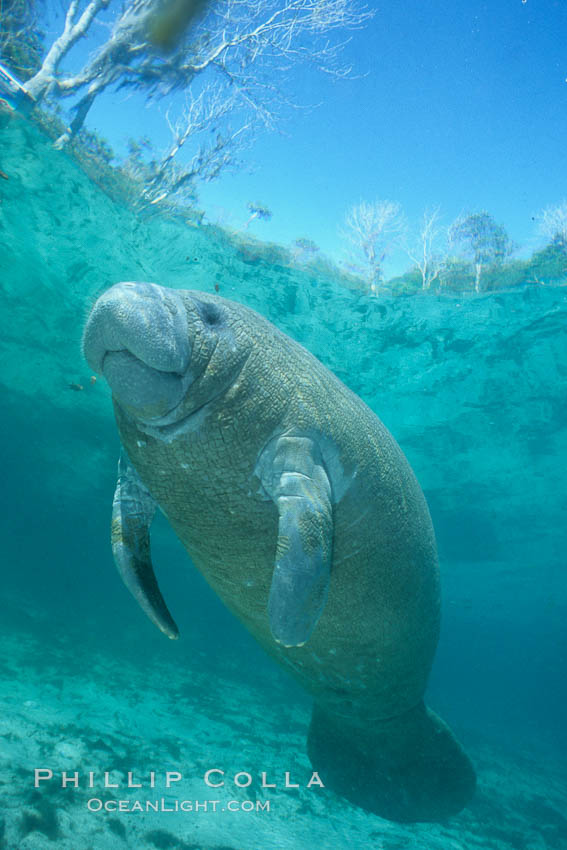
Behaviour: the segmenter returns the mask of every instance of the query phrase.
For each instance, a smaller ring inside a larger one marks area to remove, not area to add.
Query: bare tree
[[[567,250],[567,200],[565,200],[554,206],[550,206],[541,211],[537,217],[539,233],[543,236],[548,239],[550,243],[564,250]]]
[[[180,117],[174,122],[167,111],[166,118],[172,137],[172,143],[160,158],[154,158],[149,167],[138,161],[138,172],[132,175],[141,180],[143,187],[142,196],[143,204],[153,205],[165,200],[181,202],[194,200],[194,183],[197,177],[204,182],[212,181],[224,168],[238,164],[238,155],[246,144],[248,132],[251,128],[251,122],[243,122],[236,130],[227,125],[224,130],[211,135],[208,131],[213,124],[220,123],[223,117],[233,110],[233,101],[217,84],[204,87],[196,96],[190,89],[187,93],[185,107]],[[177,160],[177,154],[189,140],[197,145],[197,149],[191,158],[181,166]]]
[[[382,265],[386,257],[400,241],[405,231],[405,220],[399,203],[386,200],[379,200],[372,203],[362,202],[350,208],[347,214],[342,234],[351,244],[352,261],[348,264],[351,269],[364,277],[367,281],[371,292],[375,292],[383,278]]]
[[[248,109],[267,126],[274,125],[281,107],[289,101],[273,80],[290,67],[302,61],[337,76],[347,76],[351,68],[339,62],[343,42],[332,38],[331,33],[359,27],[370,15],[365,9],[358,10],[346,0],[217,0],[197,27],[165,54],[156,45],[151,35],[156,29],[156,17],[164,15],[175,0],[130,0],[115,22],[108,39],[77,73],[59,75],[60,63],[80,37],[85,35],[95,19],[114,0],[70,0],[63,31],[50,48],[41,68],[26,84],[27,91],[38,101],[48,94],[59,97],[78,96],[67,136],[60,140],[61,145],[78,132],[96,98],[109,86],[141,88],[150,96],[188,87],[205,73],[224,81],[237,96],[239,105]]]
[[[440,248],[439,244],[443,236],[447,239],[447,230],[440,223],[441,215],[439,206],[424,212],[422,218],[419,234],[413,245],[404,247],[405,252],[414,263],[421,274],[422,280],[422,289],[429,289],[435,280],[438,280],[443,269],[446,259]]]

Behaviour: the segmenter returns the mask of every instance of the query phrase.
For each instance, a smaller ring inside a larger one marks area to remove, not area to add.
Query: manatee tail
[[[440,821],[459,812],[474,794],[476,779],[472,764],[447,725],[422,703],[409,712],[393,719],[368,722],[366,726],[352,726],[344,719],[328,712],[321,706],[314,704],[308,740],[308,754],[314,769],[326,786],[355,804],[386,819],[401,822]]]

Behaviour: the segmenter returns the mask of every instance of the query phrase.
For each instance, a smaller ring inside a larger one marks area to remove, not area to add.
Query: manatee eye
[[[201,319],[203,323],[209,326],[216,326],[222,324],[223,318],[221,310],[216,305],[209,303],[198,301],[195,302]]]

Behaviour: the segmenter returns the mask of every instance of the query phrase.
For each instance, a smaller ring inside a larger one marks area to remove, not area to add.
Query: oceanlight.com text
[[[103,800],[99,798],[92,798],[87,801],[87,809],[92,812],[126,813],[157,812],[184,812],[188,813],[236,811],[247,812],[270,812],[270,800],[230,800],[225,802],[218,800],[173,800],[164,798],[149,800],[119,800],[115,799]]]

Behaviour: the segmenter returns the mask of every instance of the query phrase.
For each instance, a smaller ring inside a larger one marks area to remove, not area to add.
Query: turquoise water
[[[251,850],[322,847],[431,848],[567,848],[566,612],[567,288],[559,281],[492,292],[366,296],[329,271],[294,267],[283,251],[170,217],[141,218],[103,193],[65,154],[56,151],[34,126],[15,115],[3,118],[0,168],[10,177],[0,185],[2,442],[2,542],[0,693],[0,848],[204,848]],[[478,769],[479,791],[469,807],[446,823],[399,826],[362,811],[331,792],[305,788],[311,772],[305,749],[310,700],[260,649],[196,573],[162,517],[153,528],[153,561],[183,639],[174,644],[164,639],[138,610],[115,574],[109,544],[109,521],[119,445],[107,386],[94,381],[81,354],[81,331],[91,306],[103,290],[119,280],[143,280],[219,294],[253,307],[316,355],[380,416],[405,451],[427,496],[438,538],[443,582],[443,629],[427,700],[458,733]],[[94,812],[87,805],[93,799],[164,799],[167,810],[176,800],[238,802],[237,811]],[[253,775],[251,787],[228,785],[212,794],[201,778],[210,767]],[[80,788],[58,788],[61,771],[81,771]],[[34,789],[35,768],[53,769],[54,780]],[[104,770],[121,785],[119,791],[100,789]],[[184,774],[172,789],[163,788],[167,770]],[[143,789],[125,789],[128,770]],[[89,770],[96,774],[95,791],[85,786]],[[256,801],[270,800],[270,811],[256,811]],[[261,770],[277,789],[261,788]],[[285,788],[285,771],[300,788]],[[156,789],[148,787],[151,770],[156,771]]]

